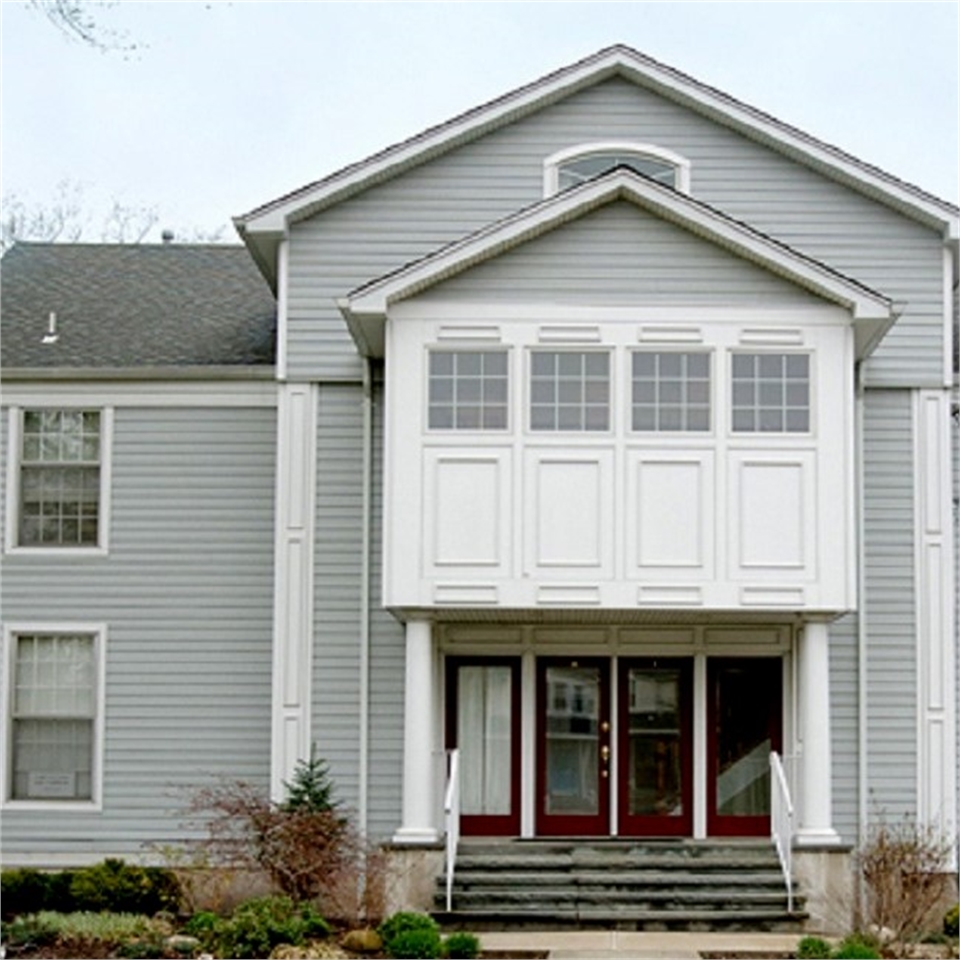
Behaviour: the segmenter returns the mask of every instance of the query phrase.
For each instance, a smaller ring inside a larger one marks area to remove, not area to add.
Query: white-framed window
[[[6,548],[8,552],[102,554],[107,550],[112,409],[86,406],[68,407],[38,405],[10,409],[8,439],[11,455],[8,459],[8,521],[6,525]]]
[[[631,141],[599,141],[574,146],[554,153],[544,161],[544,196],[551,196],[591,179],[619,166],[627,167],[684,193],[690,193],[690,161],[671,150],[651,144]]]
[[[509,360],[507,350],[459,350],[431,349],[428,354],[428,427],[432,430],[506,430],[509,422]]]
[[[607,432],[611,426],[611,389],[610,356],[609,351],[587,351],[534,349],[530,351],[529,406],[529,424],[531,431],[571,432]]]
[[[5,722],[3,799],[6,805],[40,806],[61,808],[99,809],[101,798],[102,750],[104,715],[104,674],[106,629],[104,625],[74,624],[8,624],[4,632],[7,657],[4,673],[3,704]]]
[[[810,355],[806,353],[788,353],[766,352],[761,353],[735,352],[731,359],[731,428],[734,433],[808,433],[811,428],[811,396]]]
[[[705,432],[711,430],[711,354],[706,351],[637,351],[631,354],[631,385],[632,391],[631,424],[633,430],[639,432]]]

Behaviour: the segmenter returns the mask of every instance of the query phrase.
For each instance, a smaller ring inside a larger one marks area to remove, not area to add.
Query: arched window
[[[672,151],[654,145],[625,141],[606,141],[579,145],[559,151],[544,161],[544,195],[550,196],[586,181],[618,166],[625,166],[682,192],[688,193],[690,185],[690,164],[688,160]]]

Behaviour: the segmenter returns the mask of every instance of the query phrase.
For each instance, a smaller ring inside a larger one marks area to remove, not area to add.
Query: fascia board
[[[885,319],[891,315],[891,305],[888,299],[718,214],[680,194],[624,170],[546,200],[534,208],[477,233],[391,275],[355,291],[343,301],[343,308],[354,315],[384,316],[391,305],[472,266],[580,216],[601,205],[619,199],[629,200],[657,215],[695,233],[850,310],[855,319]]]
[[[942,230],[946,239],[956,238],[960,232],[960,214],[956,207],[905,183],[711,87],[625,47],[614,47],[556,72],[350,166],[325,179],[235,218],[238,228],[249,233],[285,233],[290,223],[308,216],[348,195],[473,137],[508,120],[617,73],[755,139],[760,140],[874,195]]]

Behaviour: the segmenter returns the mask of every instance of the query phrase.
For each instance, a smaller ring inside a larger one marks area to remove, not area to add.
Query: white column
[[[430,844],[438,841],[438,832],[434,820],[435,797],[434,786],[434,664],[431,623],[423,620],[411,620],[406,623],[406,657],[404,707],[404,750],[402,800],[402,824],[393,839],[395,843],[414,844]]]
[[[705,654],[697,653],[694,658],[693,684],[693,834],[695,839],[705,839],[707,835],[707,779],[710,774],[708,770],[708,712],[707,659]]]
[[[829,635],[827,623],[809,622],[804,627],[799,646],[799,730],[802,747],[802,773],[798,787],[800,825],[796,838],[798,845],[839,844],[839,837],[832,827],[832,784],[829,673]]]

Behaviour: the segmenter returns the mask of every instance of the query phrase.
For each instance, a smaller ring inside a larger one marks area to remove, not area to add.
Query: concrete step
[[[487,909],[444,911],[433,913],[436,920],[446,929],[469,929],[477,931],[513,929],[542,930],[603,928],[608,929],[648,931],[680,930],[695,931],[728,930],[763,932],[801,932],[807,914],[796,911],[792,914],[775,909],[713,910],[707,909],[680,911],[619,909],[615,908],[534,910],[498,907],[494,910]]]
[[[794,913],[787,912],[787,897],[779,864],[770,841],[699,842],[695,841],[644,842],[633,840],[468,842],[460,845],[453,894],[454,912],[446,913],[444,879],[438,882],[436,902],[438,920],[451,927],[473,925],[478,929],[569,929],[586,927],[634,930],[709,930],[714,929],[799,931],[805,918],[803,897],[796,896]]]

